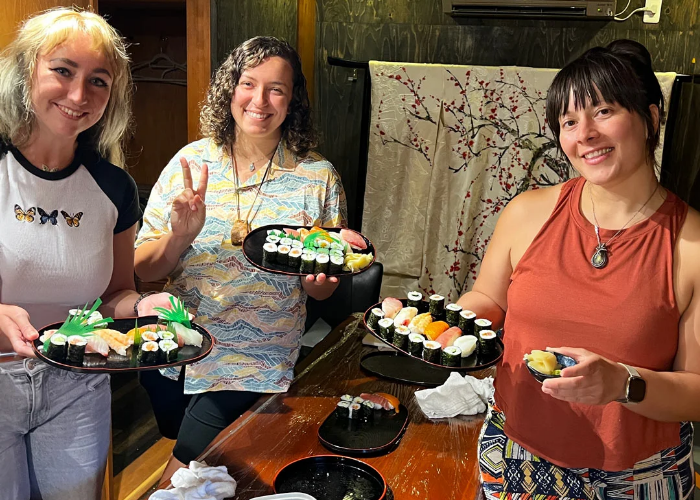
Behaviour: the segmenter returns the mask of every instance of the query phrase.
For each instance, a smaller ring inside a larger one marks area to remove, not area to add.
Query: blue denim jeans
[[[111,395],[108,375],[85,375],[56,369],[34,358],[0,363],[0,500],[95,500],[100,498],[110,439]]]

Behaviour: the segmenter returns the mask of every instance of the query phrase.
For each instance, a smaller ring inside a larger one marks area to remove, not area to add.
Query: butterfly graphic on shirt
[[[15,216],[18,221],[25,221],[31,224],[34,220],[36,212],[34,207],[30,207],[28,210],[24,211],[19,205],[15,204],[14,208]]]
[[[48,215],[41,207],[37,207],[40,217],[40,223],[45,224],[50,221],[53,226],[57,225],[58,210],[54,210]]]
[[[61,214],[64,218],[69,227],[79,227],[80,223],[80,220],[83,215],[83,212],[79,212],[72,216],[68,213],[62,210],[61,209]]]

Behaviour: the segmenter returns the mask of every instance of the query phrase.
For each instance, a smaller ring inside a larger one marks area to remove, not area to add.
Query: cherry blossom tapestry
[[[455,66],[376,62],[370,63],[372,85],[372,116],[362,231],[375,245],[379,261],[384,264],[382,296],[405,297],[409,290],[420,290],[427,294],[440,293],[453,302],[473,285],[498,217],[508,202],[523,191],[556,184],[577,175],[560,156],[545,117],[546,92],[558,70],[516,67]],[[657,74],[668,104],[675,73]],[[656,161],[661,162],[661,143]]]

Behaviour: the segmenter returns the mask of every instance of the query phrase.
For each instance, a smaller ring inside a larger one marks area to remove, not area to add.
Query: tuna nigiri
[[[455,326],[450,328],[446,330],[435,339],[440,344],[443,349],[454,344],[455,340],[459,338],[462,334],[462,330]]]
[[[341,229],[340,234],[342,239],[349,244],[352,248],[361,250],[365,250],[367,247],[365,240],[357,233],[353,231],[345,229]]]
[[[382,309],[385,314],[385,318],[394,319],[395,317],[403,307],[402,302],[395,298],[387,297],[382,303]]]
[[[393,410],[398,414],[400,404],[399,400],[394,396],[389,394],[383,393],[362,393],[360,397],[366,400],[370,401],[375,405],[375,409]]]

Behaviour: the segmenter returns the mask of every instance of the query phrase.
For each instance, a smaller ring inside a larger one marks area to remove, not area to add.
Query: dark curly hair
[[[275,56],[280,57],[289,63],[293,71],[293,86],[292,97],[289,107],[289,113],[282,125],[282,137],[291,151],[300,156],[305,156],[309,150],[316,146],[316,133],[312,123],[310,103],[298,53],[286,42],[270,36],[258,36],[245,41],[233,50],[220,67],[216,71],[208,90],[205,102],[200,115],[200,127],[203,135],[212,139],[219,146],[233,145],[235,141],[235,123],[231,111],[231,103],[235,89],[244,71],[257,66],[266,59]]]

